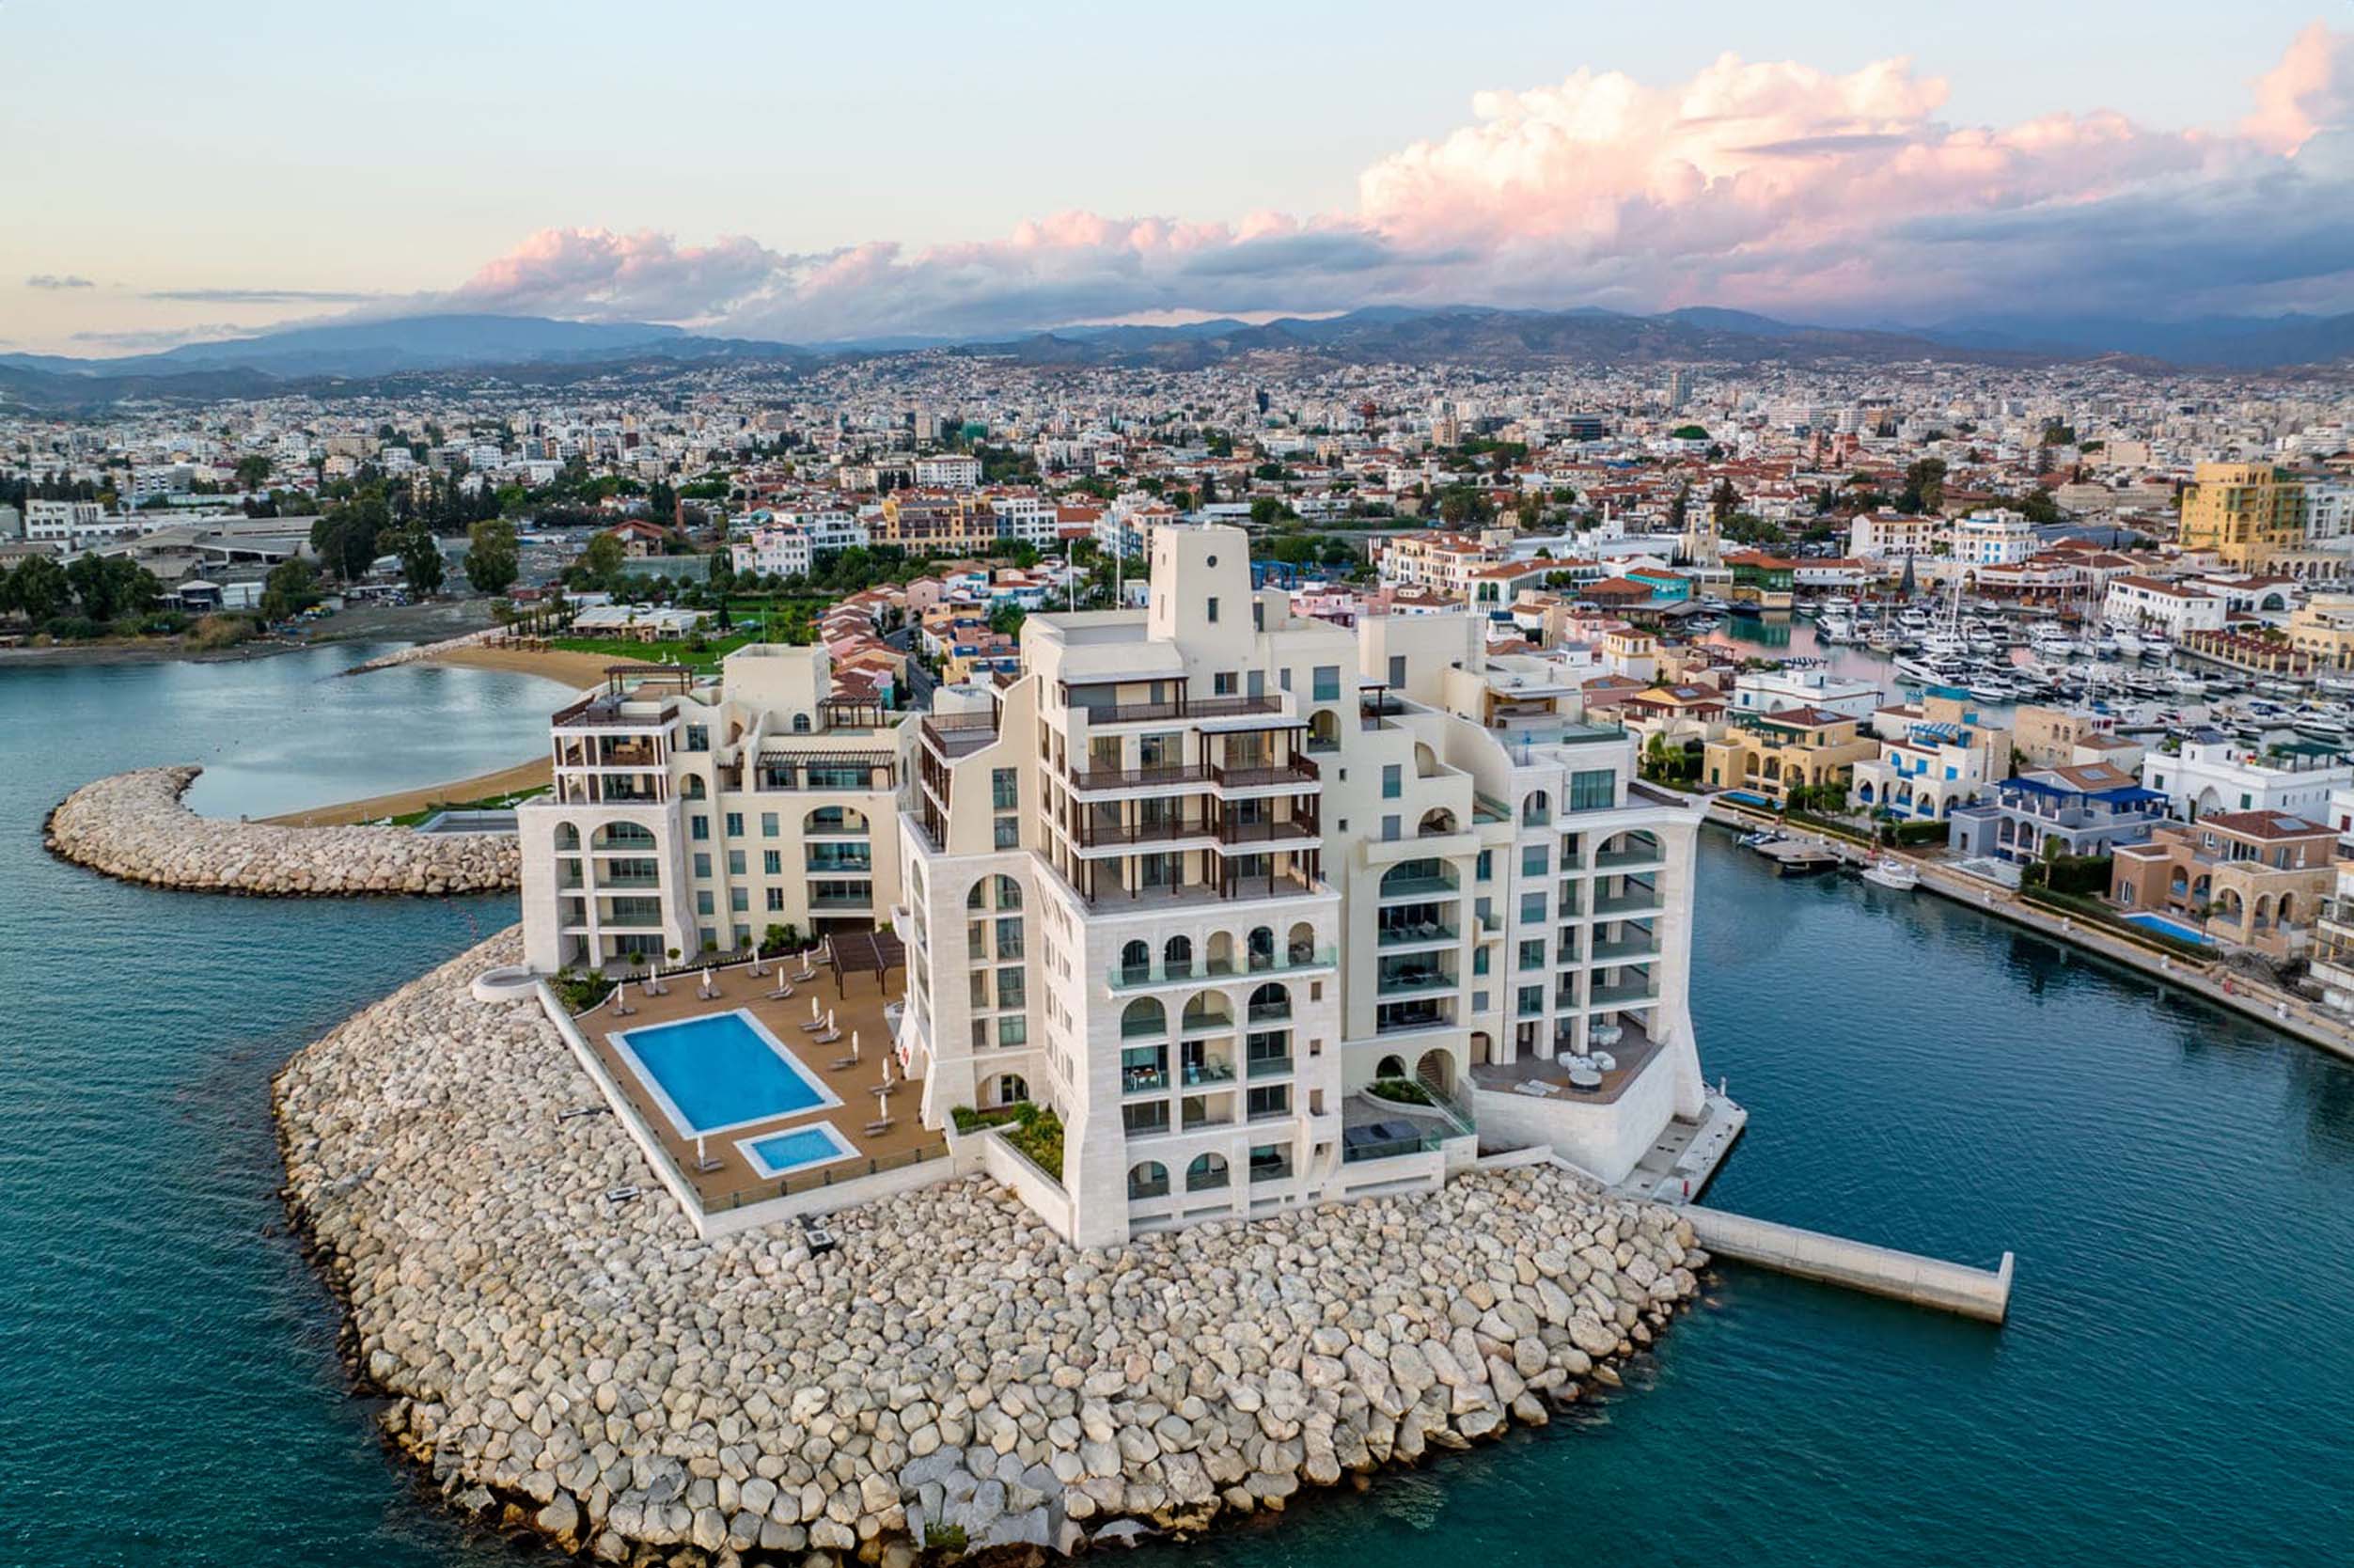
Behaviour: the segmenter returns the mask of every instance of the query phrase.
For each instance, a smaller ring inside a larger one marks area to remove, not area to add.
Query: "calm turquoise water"
[[[1441,1554],[1481,1563],[2131,1563],[2215,1567],[2346,1561],[2354,1534],[2354,1070],[1933,899],[1827,880],[1789,884],[1715,839],[1706,848],[1696,997],[1705,1058],[1756,1116],[1711,1199],[1731,1207],[1979,1262],[2019,1253],[2014,1322],[1999,1331],[1746,1271],[1730,1273],[1620,1397],[1572,1421],[1376,1484],[1369,1500],[1309,1499],[1280,1528],[1145,1553],[1145,1564],[1425,1566]],[[504,901],[273,903],[142,892],[56,866],[38,848],[39,815],[74,782],[135,762],[208,760],[207,808],[262,812],[492,768],[532,748],[550,689],[481,673],[401,671],[321,685],[347,652],[228,666],[0,674],[0,1563],[480,1564],[515,1560],[421,1502],[343,1385],[332,1302],[280,1235],[265,1083],[288,1050],[510,916]],[[433,722],[441,703],[467,709],[463,725]]]

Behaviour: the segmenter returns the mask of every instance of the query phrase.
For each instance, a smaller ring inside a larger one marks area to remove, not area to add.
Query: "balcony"
[[[1202,1062],[1181,1064],[1180,1076],[1183,1087],[1191,1088],[1230,1084],[1235,1081],[1236,1074],[1232,1062],[1206,1060]]]
[[[1214,827],[1209,822],[1185,819],[1131,823],[1105,823],[1088,815],[1077,822],[1075,835],[1082,848],[1113,847],[1213,837]]]
[[[1223,1105],[1213,1110],[1206,1101],[1189,1098],[1181,1102],[1183,1109],[1182,1120],[1183,1130],[1190,1132],[1209,1127],[1231,1126],[1234,1121],[1232,1105]]]
[[[1377,945],[1384,948],[1427,945],[1452,945],[1460,939],[1459,927],[1438,920],[1426,920],[1408,925],[1384,925],[1377,931]]]
[[[1434,966],[1405,969],[1380,974],[1377,978],[1377,995],[1381,996],[1406,996],[1454,990],[1460,987],[1460,979]]]
[[[1596,853],[1593,863],[1595,870],[1623,870],[1653,867],[1661,864],[1664,853],[1656,846]]]
[[[1232,765],[1213,763],[1209,769],[1212,781],[1226,788],[1254,788],[1291,784],[1312,784],[1321,782],[1321,773],[1316,765],[1304,760],[1293,760],[1270,764]]]
[[[1288,1075],[1294,1070],[1294,1057],[1287,1053],[1279,1056],[1255,1056],[1248,1058],[1247,1064],[1247,1075],[1252,1079]]]
[[[1383,1136],[1373,1127],[1349,1129],[1351,1133],[1365,1135],[1353,1137],[1344,1133],[1342,1161],[1345,1164],[1438,1151],[1443,1145],[1446,1136],[1439,1129],[1399,1120],[1393,1125],[1402,1126],[1414,1125],[1414,1132]]]
[[[1082,708],[1091,728],[1122,723],[1216,718],[1281,713],[1283,705],[1278,696],[1233,696],[1196,698],[1182,693],[1170,699],[1120,702]]]
[[[1258,1026],[1287,1022],[1293,1017],[1293,1011],[1289,1000],[1249,1004],[1246,1011],[1247,1019],[1252,1026]]]
[[[1287,949],[1280,954],[1264,955],[1243,963],[1198,961],[1188,964],[1116,965],[1108,974],[1108,984],[1116,991],[1169,984],[1212,982],[1254,976],[1273,976],[1306,970],[1331,968],[1337,962],[1337,950],[1332,947]]]
[[[1122,1068],[1121,1090],[1122,1096],[1167,1090],[1169,1087],[1169,1076],[1165,1068]]]
[[[1254,1149],[1249,1161],[1249,1179],[1252,1184],[1289,1180],[1295,1172],[1289,1149],[1285,1148],[1281,1152],[1263,1154]]]
[[[920,733],[934,751],[945,760],[953,760],[995,743],[997,731],[997,717],[994,712],[990,713],[930,714],[920,722]]]
[[[1657,912],[1663,908],[1660,893],[1656,886],[1644,884],[1631,884],[1621,892],[1613,895],[1596,895],[1592,907],[1596,915],[1619,915]]]
[[[1312,841],[1321,838],[1319,818],[1311,817],[1221,823],[1216,829],[1217,841],[1226,845],[1249,845]]]
[[[1440,896],[1453,896],[1459,893],[1459,881],[1451,873],[1401,877],[1393,873],[1383,879],[1378,891],[1378,902],[1385,903],[1400,902],[1419,897],[1426,899]]]
[[[1656,957],[1659,951],[1659,945],[1656,934],[1646,934],[1593,943],[1591,955],[1595,962],[1602,963]]]
[[[1143,789],[1209,782],[1212,770],[1205,764],[1169,764],[1130,769],[1106,766],[1090,766],[1069,770],[1065,778],[1074,791],[1084,792]]]
[[[1597,1007],[1635,1005],[1656,1000],[1658,993],[1656,982],[1648,979],[1595,983],[1589,990],[1589,1003]]]

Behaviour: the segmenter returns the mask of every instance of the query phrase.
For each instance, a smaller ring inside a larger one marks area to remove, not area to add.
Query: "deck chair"
[[[813,1037],[811,1044],[824,1044],[836,1043],[842,1038],[841,1031],[829,1023]]]
[[[790,977],[793,981],[805,983],[814,981],[818,977],[818,972],[815,966],[813,956],[814,949],[805,949],[801,955],[802,966]]]
[[[864,1130],[866,1136],[874,1137],[889,1132],[895,1125],[895,1120],[887,1119],[867,1123]]]
[[[783,977],[781,966],[777,971],[778,980],[777,987],[765,994],[772,999],[782,999],[789,998],[794,995],[794,985]]]

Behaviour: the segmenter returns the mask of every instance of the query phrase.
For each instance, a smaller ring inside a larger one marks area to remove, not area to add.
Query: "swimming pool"
[[[616,1032],[610,1038],[682,1136],[692,1137],[727,1131],[811,1108],[840,1105],[840,1101],[746,1010]]]
[[[2126,921],[2179,940],[2202,946],[2213,946],[2212,939],[2195,928],[2151,912],[2138,912],[2122,917]]]
[[[827,1122],[821,1122],[772,1136],[739,1140],[738,1147],[755,1172],[763,1177],[777,1177],[853,1157],[857,1152],[837,1129]]]

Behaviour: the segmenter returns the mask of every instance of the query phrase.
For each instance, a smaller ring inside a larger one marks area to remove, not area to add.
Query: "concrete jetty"
[[[1994,1271],[1921,1256],[1702,1206],[1687,1205],[1679,1209],[1703,1245],[1716,1255],[1996,1324],[2005,1321],[2014,1270],[2014,1255],[2006,1250]]]

